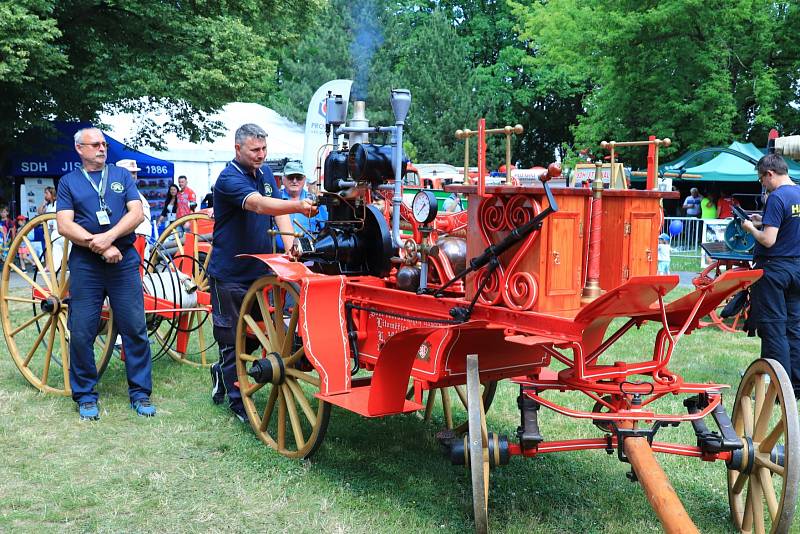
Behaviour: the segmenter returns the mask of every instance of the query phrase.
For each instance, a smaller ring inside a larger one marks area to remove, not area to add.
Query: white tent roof
[[[302,127],[272,110],[259,104],[235,102],[225,105],[219,113],[209,116],[210,120],[219,121],[224,125],[223,134],[211,142],[195,143],[182,139],[171,133],[165,136],[167,149],[159,152],[144,147],[143,152],[155,155],[163,159],[171,160],[171,156],[195,156],[200,161],[227,161],[233,157],[234,135],[237,128],[246,123],[254,123],[265,129],[269,135],[268,144],[268,158],[290,157],[298,160],[303,155],[304,131]],[[145,117],[135,114],[127,114],[105,115],[101,117],[102,121],[112,126],[110,134],[121,141],[129,142],[135,131],[134,124],[144,118],[150,119],[158,123],[164,121],[160,114],[152,113]]]
[[[267,140],[267,158],[272,159],[286,158],[302,160],[304,141],[304,128],[280,115],[276,112],[259,104],[235,102],[225,105],[219,113],[209,116],[211,120],[219,121],[224,125],[222,135],[210,142],[195,143],[179,138],[173,133],[165,135],[167,149],[159,151],[148,148],[140,148],[142,152],[175,163],[175,176],[186,175],[189,180],[189,186],[202,198],[210,189],[220,172],[234,156],[234,137],[236,129],[246,123],[254,123],[265,129],[269,136]],[[108,133],[118,140],[128,143],[135,133],[135,124],[144,119],[151,119],[157,124],[163,124],[165,120],[163,114],[151,113],[144,116],[132,114],[101,115],[101,121],[112,126]]]

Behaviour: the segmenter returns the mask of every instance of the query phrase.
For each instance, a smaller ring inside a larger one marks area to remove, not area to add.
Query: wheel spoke
[[[49,295],[50,293],[28,276],[27,272],[21,269],[15,264],[12,262],[8,262],[9,267],[13,270],[28,284],[34,288],[38,291],[43,295]]]
[[[437,390],[437,388],[429,389],[425,408],[424,417],[424,421],[429,421],[435,404],[435,399],[437,394]]]
[[[68,346],[66,338],[66,331],[67,333],[66,322],[60,313],[57,321],[59,336],[59,340],[61,348],[62,370],[65,389],[68,394],[71,392],[71,387],[69,379],[69,368],[70,364]]]
[[[277,439],[278,451],[286,451],[286,401],[284,396],[279,390],[278,395]],[[276,386],[276,390],[283,389],[279,386]]]
[[[296,350],[290,357],[284,360],[284,365],[287,367],[294,366],[300,359],[305,353],[304,347],[302,346]]]
[[[762,373],[755,376],[755,414],[759,414],[761,411],[763,406],[766,389],[766,374]],[[758,422],[756,420],[756,425]]]
[[[48,380],[50,365],[54,348],[57,323],[57,321],[51,321],[49,329],[48,341],[46,346],[47,350],[44,363],[41,381],[42,385],[46,385]]]
[[[297,379],[307,383],[318,388],[320,386],[320,382],[319,378],[305,372],[292,368],[286,368],[286,375]]]
[[[248,396],[251,396],[266,385],[266,383],[255,383],[248,385],[243,388],[243,393]]]
[[[286,331],[287,335],[283,338],[283,344],[281,354],[283,356],[287,355],[291,349],[295,339],[297,324],[299,317],[299,306],[295,305],[293,308],[289,323]]]
[[[276,386],[271,389],[269,397],[263,413],[261,424],[259,426],[259,431],[263,432],[266,431],[273,413],[275,405],[278,395],[278,389],[280,389]]]
[[[68,264],[69,248],[71,243],[68,239],[64,239],[63,247],[63,254],[61,260],[61,265],[59,273],[59,294],[61,295],[65,294],[68,279],[66,275],[68,268]]]
[[[267,330],[267,337],[271,340],[277,341],[277,335],[274,324],[274,319],[270,313],[268,304],[264,301],[264,293],[260,291],[256,295],[256,299],[261,312],[264,324]],[[274,345],[270,344],[270,348]]]
[[[23,364],[23,366],[27,367],[36,351],[41,343],[49,328],[53,321],[53,316],[50,316],[42,329],[39,333],[32,346],[27,354]]]
[[[769,454],[777,443],[780,438],[784,435],[785,425],[784,421],[782,418],[769,433],[760,443],[758,449],[761,452]]]
[[[4,296],[4,300],[12,302],[16,302],[30,304],[36,304],[41,302],[41,299],[30,298],[24,297],[8,296]]]
[[[30,256],[32,260],[38,271],[42,273],[42,278],[50,292],[53,293],[55,285],[51,279],[52,274],[45,269],[37,255],[34,253],[34,248],[27,235],[23,235],[23,240],[28,248],[29,251],[31,251]]]
[[[287,384],[280,388],[283,393],[295,441],[296,449],[302,449],[305,445],[305,440],[301,423],[297,411],[297,407],[294,401],[294,396]]]
[[[297,402],[300,406],[304,413],[312,428],[316,426],[317,417],[314,411],[304,393],[300,385],[294,380],[287,380],[286,383],[292,391]]]
[[[268,351],[272,351],[272,345],[270,341],[264,334],[260,327],[252,317],[251,315],[245,314],[242,318],[247,324],[252,332],[256,337],[261,345]]]
[[[276,285],[277,286],[273,286],[273,298],[274,306],[272,318],[273,320],[274,330],[276,334],[276,346],[283,348],[284,343],[284,339],[286,336],[285,330],[286,326],[283,320],[284,296],[284,292],[281,287]]]
[[[254,362],[260,359],[260,357],[244,353],[239,353],[238,357],[242,360],[250,362]]]
[[[45,246],[45,261],[48,267],[43,275],[44,276],[49,276],[52,283],[52,287],[58,287],[58,282],[54,266],[55,268],[53,257],[52,238],[50,234],[48,223],[44,221],[43,226],[43,230]],[[29,242],[29,250],[33,250]],[[36,257],[33,253],[31,256]]]
[[[465,394],[463,386],[457,385],[454,388],[465,410],[466,408],[467,410],[467,401],[466,394]]]
[[[743,431],[745,436],[753,436],[753,414],[752,401],[749,394],[741,396],[740,402],[743,424]]]
[[[441,390],[443,413],[444,413],[446,428],[451,430],[453,427],[453,420],[451,406],[451,402],[449,392],[449,388],[442,388]]]
[[[771,520],[775,522],[777,514],[779,510],[779,505],[776,494],[769,471],[763,468],[758,468],[757,471],[760,485],[766,501]]]
[[[207,366],[208,364],[206,356],[206,351],[207,349],[205,335],[205,325],[207,318],[204,321],[200,316],[200,314],[205,312],[195,312],[198,320],[198,325],[196,331],[198,338],[198,345],[200,354],[201,366]]]
[[[763,495],[760,483],[757,476],[751,476],[750,492],[749,496],[753,512],[753,521],[756,533],[764,533]]]
[[[769,469],[773,473],[778,475],[782,477],[784,476],[784,467],[777,464],[771,461],[769,457],[769,453],[764,453],[756,452],[755,459],[755,465],[763,467]]]
[[[14,337],[21,331],[25,329],[32,324],[49,314],[43,311],[27,320],[9,333],[10,337]]]
[[[756,441],[761,441],[766,433],[773,412],[775,407],[775,401],[777,397],[777,388],[771,385],[766,391],[764,397],[761,409],[756,411],[756,416],[755,427],[753,435],[753,439]]]
[[[748,477],[743,473],[736,471],[732,472],[736,479],[732,487],[732,492],[736,495],[740,495],[742,492],[748,479]]]

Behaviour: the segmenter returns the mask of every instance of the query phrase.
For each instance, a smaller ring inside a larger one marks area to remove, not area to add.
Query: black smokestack
[[[351,53],[355,67],[354,85],[352,89],[354,100],[366,100],[368,91],[368,78],[372,57],[376,49],[383,43],[383,39],[379,16],[373,0],[351,3],[351,14],[354,26],[354,39],[351,45]]]

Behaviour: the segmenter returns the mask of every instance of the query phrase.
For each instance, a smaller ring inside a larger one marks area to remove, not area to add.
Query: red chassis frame
[[[300,328],[306,353],[321,377],[320,399],[370,418],[422,409],[421,396],[425,389],[464,384],[466,353],[481,354],[480,380],[514,379],[526,396],[555,411],[570,417],[597,420],[599,413],[573,409],[546,399],[542,394],[549,390],[577,390],[610,411],[602,412],[602,421],[632,423],[658,421],[665,423],[688,422],[706,417],[721,401],[722,384],[688,383],[667,368],[678,339],[698,327],[699,319],[717,307],[726,297],[752,284],[762,273],[757,270],[724,272],[712,282],[666,305],[663,297],[679,284],[677,275],[636,277],[596,299],[572,316],[523,311],[476,303],[468,322],[453,322],[449,310],[466,302],[459,298],[439,298],[391,289],[382,279],[371,277],[350,278],[315,274],[303,265],[278,255],[253,255],[267,264],[281,280],[300,285]],[[600,364],[603,354],[629,330],[650,320],[662,325],[655,337],[652,358],[640,362]],[[530,449],[510,443],[510,454],[530,456],[549,452],[616,447],[616,437],[543,442]],[[683,415],[656,413],[646,407],[666,394],[705,394],[709,403],[701,410]],[[695,446],[654,442],[652,450],[712,460],[729,460],[730,452],[707,453]],[[348,322],[356,336],[358,366],[372,372],[370,377],[350,379],[355,349],[348,342]],[[629,317],[621,327],[606,337],[612,319]],[[558,373],[547,367],[553,358],[566,366]],[[649,376],[653,383],[628,382],[633,375]],[[414,400],[406,399],[410,377],[414,383]],[[603,395],[612,395],[616,400],[609,402]]]

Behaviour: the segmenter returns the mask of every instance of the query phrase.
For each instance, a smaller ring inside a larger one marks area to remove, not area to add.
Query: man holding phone
[[[764,271],[762,277],[754,283],[751,289],[751,318],[761,339],[761,357],[774,359],[780,362],[790,377],[796,397],[800,397],[800,189],[788,175],[788,167],[784,159],[778,154],[768,154],[759,160],[756,167],[759,180],[769,194],[766,203],[763,215],[753,214],[742,222],[742,228],[753,235],[756,241],[754,252],[755,267]]]

